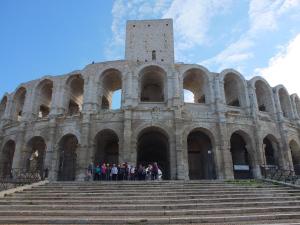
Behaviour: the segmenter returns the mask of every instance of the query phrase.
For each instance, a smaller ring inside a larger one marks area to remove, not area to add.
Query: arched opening
[[[26,95],[26,89],[23,87],[22,87],[18,89],[14,97],[14,119],[18,121],[20,121],[23,115],[23,109],[25,101]]]
[[[160,68],[156,66],[150,66],[143,69],[140,74],[140,89],[141,91],[140,96],[140,100],[143,102],[164,102],[165,96],[165,85],[164,86],[165,81],[166,73]]]
[[[156,51],[154,49],[152,52],[152,60],[155,61],[156,59]]]
[[[198,69],[191,69],[186,72],[185,72],[183,81],[184,97],[185,102],[200,103],[207,103],[208,98],[209,94],[209,87],[207,77],[205,73],[202,70]]]
[[[102,74],[102,90],[101,109],[117,109],[121,108],[121,101],[122,81],[122,77],[121,72],[115,69],[109,69]]]
[[[295,140],[291,140],[289,144],[290,149],[291,151],[292,159],[294,170],[296,174],[296,175],[300,175],[300,148],[298,144]]]
[[[232,73],[229,73],[225,75],[224,82],[224,88],[226,104],[230,106],[241,107],[245,105],[244,100],[245,102],[245,89],[244,89],[242,80],[236,74]]]
[[[280,88],[278,92],[280,104],[282,112],[284,117],[288,118],[292,118],[291,109],[290,101],[289,96],[287,92],[284,88]]]
[[[1,101],[0,106],[0,120],[1,120],[5,113],[6,108],[7,104],[7,98],[5,95]]]
[[[51,103],[52,99],[53,83],[53,81],[46,79],[39,84],[37,94],[36,93],[37,100],[37,104],[38,110],[37,108],[39,118],[44,118],[48,116],[50,112]]]
[[[188,136],[187,141],[188,152],[189,174],[189,178],[193,180],[196,179],[215,179],[216,177],[215,170],[215,166],[213,157],[212,144],[210,139],[209,136],[202,131],[200,130],[196,130],[191,132]]]
[[[278,166],[278,153],[279,145],[277,141],[274,136],[268,135],[263,139],[264,154],[265,160],[265,164],[268,166]]]
[[[44,169],[44,160],[46,149],[46,144],[43,138],[39,136],[36,136],[29,140],[29,141],[27,144],[27,148],[25,153],[26,167],[27,171],[30,171],[39,172],[40,176],[43,177]]]
[[[68,115],[74,115],[79,114],[82,110],[83,99],[84,87],[84,80],[81,75],[74,75],[70,77],[67,83],[67,85],[69,92],[68,112]]]
[[[252,178],[251,170],[249,153],[248,153],[246,141],[244,139],[238,132],[234,132],[236,133],[233,133],[230,139],[230,149],[232,157],[234,176],[235,179],[247,179]]]
[[[145,166],[149,164],[157,163],[163,174],[163,179],[170,179],[170,164],[169,147],[169,143],[168,136],[161,130],[155,127],[147,128],[141,132],[138,138],[137,147],[137,165],[141,164]]]
[[[12,168],[13,160],[15,149],[15,142],[12,140],[8,140],[10,141],[7,141],[3,148],[1,156],[1,177],[4,178],[12,177],[12,171],[11,173]]]
[[[259,111],[273,113],[274,111],[272,97],[269,87],[261,80],[257,80],[255,83],[255,89],[257,102],[258,108]]]
[[[119,139],[117,135],[114,131],[108,129],[100,131],[96,136],[95,139],[95,156],[94,160],[95,164],[99,163],[101,165],[102,163],[117,164],[119,163]]]
[[[76,165],[77,155],[76,151],[78,146],[78,140],[75,135],[70,134],[63,136],[59,143],[59,161],[58,180],[61,181],[74,181],[76,176]]]
[[[300,100],[298,96],[295,96],[294,100],[295,100],[296,113],[297,113],[299,119],[300,117]]]

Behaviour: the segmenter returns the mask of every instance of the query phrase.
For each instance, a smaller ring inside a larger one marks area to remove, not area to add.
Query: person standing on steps
[[[111,176],[113,181],[117,181],[118,173],[118,169],[114,163],[111,169]]]
[[[154,161],[153,165],[151,173],[152,171],[151,175],[152,173],[152,180],[157,180],[158,178],[158,173],[159,169],[156,161],[155,163]]]

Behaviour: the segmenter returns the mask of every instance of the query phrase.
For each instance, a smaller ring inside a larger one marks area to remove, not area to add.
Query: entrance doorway
[[[187,140],[188,150],[189,175],[190,180],[207,179],[214,179],[216,178],[214,162],[213,158],[212,145],[210,138],[204,132],[196,130],[197,131],[192,131],[188,136]]]
[[[46,144],[43,138],[39,136],[38,136],[31,138],[27,145],[26,158],[26,170],[29,171],[34,172],[38,172],[42,178],[44,174],[44,159],[46,147]]]
[[[152,128],[147,128],[143,131],[141,133],[138,138],[137,149],[137,165],[141,164],[145,166],[149,164],[153,164],[153,162],[157,162],[159,167],[162,171],[163,175],[163,179],[170,179],[170,170],[169,141],[167,136],[164,132],[159,129],[155,127],[150,127]]]
[[[7,141],[3,148],[1,156],[1,170],[0,177],[7,178],[7,177],[11,177],[12,175],[11,173],[13,160],[15,149],[15,142],[12,140],[8,140],[10,141]]]
[[[75,135],[69,134],[63,137],[59,143],[59,154],[60,152],[59,159],[59,165],[58,180],[61,181],[73,181],[75,180],[76,172],[76,163],[77,155],[76,151],[78,146],[78,140]]]
[[[252,178],[251,169],[249,159],[249,155],[246,147],[246,143],[244,139],[241,135],[236,132],[232,134],[230,141],[230,149],[232,157],[234,176],[235,179],[247,179]]]
[[[264,152],[265,160],[265,164],[268,166],[275,167],[279,165],[278,160],[278,150],[277,152],[278,148],[279,150],[278,143],[274,137],[270,135],[267,135],[263,140]]]
[[[300,175],[300,148],[298,144],[295,140],[291,140],[289,144],[291,152],[293,164],[294,170],[296,174],[296,175]]]
[[[118,164],[119,158],[119,139],[117,135],[114,131],[110,130],[107,129],[100,132],[96,135],[95,142],[95,164],[100,164],[100,165],[105,162],[105,163],[114,164]]]

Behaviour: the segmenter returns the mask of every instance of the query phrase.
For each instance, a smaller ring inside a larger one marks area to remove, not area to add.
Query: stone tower
[[[160,20],[144,20],[140,21],[134,20],[127,22],[126,33],[126,40],[125,59],[129,61],[143,62],[147,62],[156,61],[162,63],[174,63],[174,50],[173,27],[173,23],[172,19],[164,19]]]

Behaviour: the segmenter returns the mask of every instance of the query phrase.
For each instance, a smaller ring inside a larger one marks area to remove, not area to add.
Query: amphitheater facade
[[[260,165],[268,165],[297,170],[300,160],[300,100],[296,94],[290,95],[283,85],[272,87],[261,76],[246,80],[237,70],[227,69],[219,73],[212,72],[200,65],[192,64],[175,63],[174,59],[173,28],[172,19],[159,20],[127,21],[125,60],[113,61],[89,64],[81,70],[58,76],[44,76],[39,79],[20,84],[13,93],[6,93],[0,103],[0,145],[1,155],[0,162],[1,176],[9,176],[12,169],[38,169],[41,173],[47,169],[50,180],[84,180],[87,165],[91,162],[129,163],[135,165],[156,161],[162,169],[165,179],[227,179],[253,177],[257,178],[261,177]],[[112,109],[113,93],[121,90],[121,109]],[[188,92],[193,102],[185,102],[185,96]],[[33,153],[38,153],[32,161]]]

